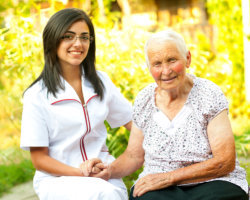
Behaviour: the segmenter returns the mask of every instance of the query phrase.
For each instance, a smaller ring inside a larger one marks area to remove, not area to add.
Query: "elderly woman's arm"
[[[132,123],[132,126],[129,139],[128,145],[125,151],[113,162],[108,166],[108,169],[104,169],[104,167],[99,165],[103,164],[101,163],[96,164],[92,161],[91,161],[87,164],[90,165],[84,168],[90,170],[88,171],[93,171],[92,167],[96,167],[102,169],[101,172],[97,172],[94,176],[95,177],[101,178],[107,180],[111,178],[121,178],[128,175],[132,173],[138,169],[143,165],[144,161],[144,151],[142,147],[143,139],[144,137],[142,131],[138,128],[136,127],[134,123]]]
[[[194,164],[187,167],[181,168],[174,171],[168,173],[152,174],[144,177],[139,180],[135,186],[133,196],[140,196],[145,193],[149,191],[161,189],[173,185],[200,182],[223,176],[229,173],[234,170],[235,166],[235,148],[234,139],[229,119],[227,114],[227,110],[222,111],[222,112],[209,122],[207,130],[209,142],[212,150],[213,158],[210,159],[203,162]]]
[[[110,178],[121,178],[128,175],[132,173],[138,169],[143,165],[144,161],[144,151],[142,147],[143,139],[144,137],[142,131],[136,127],[134,123],[132,123],[132,127],[129,140],[128,145],[126,149],[123,154],[116,159],[109,167]]]

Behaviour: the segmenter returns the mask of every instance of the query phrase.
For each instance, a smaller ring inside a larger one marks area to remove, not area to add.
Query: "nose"
[[[166,63],[163,63],[162,66],[162,73],[166,75],[170,74],[172,71],[171,67]]]
[[[81,45],[82,43],[80,39],[80,37],[76,36],[73,42],[74,42],[74,45]]]

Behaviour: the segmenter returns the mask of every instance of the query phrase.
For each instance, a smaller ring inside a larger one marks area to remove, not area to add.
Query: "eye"
[[[153,67],[160,67],[161,66],[161,62],[155,62],[154,64],[153,62]]]
[[[73,40],[74,39],[74,35],[65,35],[61,37],[63,38],[61,39],[66,40]]]
[[[90,36],[84,35],[79,37],[80,39],[81,40],[85,41],[90,40]]]
[[[169,57],[168,62],[173,63],[178,59],[174,58],[170,58]]]

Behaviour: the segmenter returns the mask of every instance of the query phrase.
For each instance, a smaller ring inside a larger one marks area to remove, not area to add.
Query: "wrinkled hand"
[[[97,177],[96,175],[100,173],[105,169],[107,169],[108,166],[104,163],[102,163],[102,161],[98,158],[94,158],[89,160],[88,160],[82,163],[79,168],[80,168],[81,171],[83,175],[84,176],[88,177],[89,176],[93,177]]]
[[[171,186],[172,184],[170,173],[159,173],[155,174],[151,174],[144,177],[140,179],[139,180],[134,187],[133,195],[134,197],[138,197],[141,196],[147,192],[155,190],[157,190]]]
[[[99,163],[95,165],[95,169],[96,168],[101,170],[97,173],[92,173],[91,176],[94,177],[100,178],[106,180],[106,181],[110,179],[111,175],[111,173],[108,165],[107,164]],[[103,166],[104,164],[105,168],[103,168]]]

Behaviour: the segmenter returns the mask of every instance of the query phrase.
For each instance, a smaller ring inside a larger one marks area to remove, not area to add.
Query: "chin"
[[[80,64],[84,61],[82,59],[81,61],[73,62],[70,64],[73,66],[77,66],[82,65]]]

